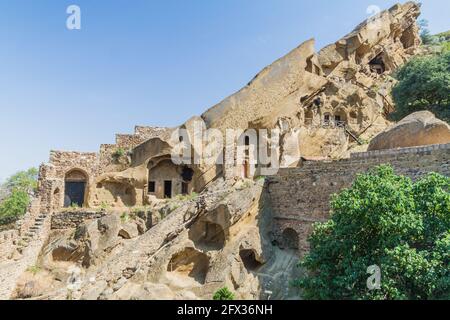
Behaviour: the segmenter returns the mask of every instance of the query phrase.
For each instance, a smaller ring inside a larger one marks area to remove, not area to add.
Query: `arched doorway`
[[[284,248],[287,249],[298,250],[299,246],[299,238],[298,234],[295,230],[291,228],[288,228],[283,231],[282,236],[282,243]]]
[[[64,207],[70,207],[72,206],[83,207],[85,203],[86,197],[86,192],[88,179],[86,174],[80,170],[76,169],[68,172],[65,177]]]

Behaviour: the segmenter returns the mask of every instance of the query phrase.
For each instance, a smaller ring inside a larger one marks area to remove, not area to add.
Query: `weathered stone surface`
[[[124,223],[120,228],[118,235],[123,238],[126,239],[130,239],[135,238],[138,236],[139,236],[138,226],[134,223]]]
[[[390,127],[375,137],[368,146],[368,151],[390,149],[428,145],[450,143],[450,127],[447,123],[436,118],[431,112],[425,111],[420,111],[412,114],[406,117],[396,124]]]

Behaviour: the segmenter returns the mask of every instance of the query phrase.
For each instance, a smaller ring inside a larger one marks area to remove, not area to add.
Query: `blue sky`
[[[0,181],[15,172],[47,161],[49,149],[64,150],[97,151],[100,143],[114,143],[114,133],[131,133],[135,125],[177,126],[193,115],[197,115],[242,87],[261,69],[309,38],[314,37],[318,49],[348,33],[360,22],[368,17],[366,10],[370,5],[377,5],[383,9],[390,7],[397,1],[359,0],[148,0],[70,0],[0,0]],[[424,0],[423,17],[429,20],[432,33],[450,29],[450,0]],[[72,4],[80,5],[82,13],[82,29],[78,31],[66,30],[66,8]]]

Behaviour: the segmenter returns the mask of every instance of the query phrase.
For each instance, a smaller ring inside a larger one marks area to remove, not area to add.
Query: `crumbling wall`
[[[386,164],[392,165],[396,173],[416,179],[430,172],[436,172],[450,177],[450,144],[420,147],[358,153],[352,154],[351,159],[329,162],[306,162],[303,167],[295,168],[281,169],[278,175],[268,178],[267,190],[274,215],[274,222],[273,227],[274,237],[279,243],[283,243],[282,234],[287,227],[296,230],[299,236],[299,252],[303,255],[308,249],[307,238],[311,231],[312,223],[328,220],[329,216],[331,195],[351,186],[357,174],[362,173],[377,165]]]

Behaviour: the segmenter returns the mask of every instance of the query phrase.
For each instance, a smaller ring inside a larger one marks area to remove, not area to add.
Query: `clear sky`
[[[114,133],[131,133],[135,125],[175,126],[207,109],[242,87],[264,67],[311,37],[316,38],[317,49],[342,37],[368,16],[367,9],[371,4],[386,9],[397,1],[383,0],[122,0],[0,0],[0,181],[16,171],[47,162],[49,149],[62,150],[97,151],[100,143],[114,143]],[[423,0],[423,18],[428,19],[433,33],[450,29],[450,0]],[[70,31],[66,28],[66,8],[73,3],[80,6],[82,13],[82,29]]]

